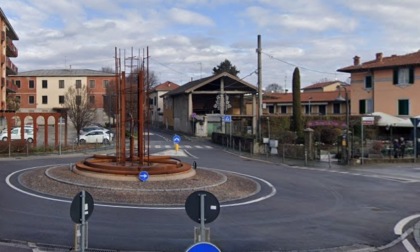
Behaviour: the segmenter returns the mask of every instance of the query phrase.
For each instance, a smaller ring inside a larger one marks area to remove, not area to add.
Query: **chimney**
[[[376,53],[376,61],[382,62],[383,55],[382,52],[378,52],[380,53]]]
[[[354,66],[356,66],[360,65],[360,57],[356,55],[353,59],[354,61]]]

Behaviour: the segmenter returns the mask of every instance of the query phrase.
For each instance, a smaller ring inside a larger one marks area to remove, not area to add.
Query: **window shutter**
[[[409,83],[412,84],[414,83],[415,77],[415,69],[414,67],[410,67],[409,70]]]
[[[393,82],[394,86],[396,84],[398,84],[398,68],[396,68],[395,70],[394,68],[393,75]]]

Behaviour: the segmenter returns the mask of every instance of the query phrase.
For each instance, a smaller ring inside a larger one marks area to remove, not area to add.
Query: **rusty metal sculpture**
[[[137,103],[137,124],[135,121],[132,114],[128,116],[131,117],[127,121],[126,100],[127,93],[125,72],[116,75],[116,79],[118,103],[117,107],[118,111],[117,129],[116,156],[95,155],[77,163],[75,167],[78,173],[89,173],[108,174],[107,178],[123,179],[127,176],[131,177],[136,176],[142,171],[146,171],[149,173],[151,180],[160,180],[159,178],[166,180],[183,178],[195,175],[195,171],[190,164],[182,162],[175,158],[168,156],[150,156],[149,150],[145,155],[145,145],[150,144],[144,140],[145,124],[145,114],[149,111],[148,107],[149,102],[145,103],[145,98],[148,92],[148,87],[145,91],[144,72],[143,68],[138,72]],[[130,149],[128,157],[126,154],[126,122],[130,122],[130,134],[129,143]],[[137,155],[135,154],[133,129],[135,124],[137,125],[138,140],[137,149]]]

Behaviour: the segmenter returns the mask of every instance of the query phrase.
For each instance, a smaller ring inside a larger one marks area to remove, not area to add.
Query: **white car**
[[[81,144],[90,143],[99,143],[110,144],[108,143],[112,142],[112,136],[106,131],[108,130],[97,129],[99,130],[92,130],[86,133],[80,135],[79,139],[79,143]],[[77,143],[77,138],[76,141]]]
[[[24,129],[24,139],[28,141],[30,143],[32,143],[34,138],[34,132],[32,127],[29,127],[25,126]],[[16,127],[11,129],[11,139],[14,140],[20,140],[21,138],[21,127]],[[3,141],[7,141],[8,140],[7,129],[3,129],[0,135],[0,139]]]

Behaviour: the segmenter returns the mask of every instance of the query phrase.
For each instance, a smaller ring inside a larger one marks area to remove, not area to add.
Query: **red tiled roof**
[[[312,102],[319,102],[336,101],[337,99],[340,95],[344,98],[345,98],[345,94],[343,90],[342,89],[341,93],[337,90],[338,91],[322,92],[310,92],[306,93],[304,92],[300,94],[301,98],[301,102],[308,102],[309,100]],[[263,100],[264,103],[289,103],[293,102],[293,94],[291,93],[273,93],[275,94],[264,95]],[[351,97],[351,91],[347,89],[349,101]]]
[[[306,87],[302,88],[302,90],[317,89],[325,87],[338,82],[342,83],[339,81],[329,81],[327,82],[322,82],[313,84]]]
[[[169,81],[167,81],[165,82],[160,84],[154,87],[152,91],[170,91],[175,89],[179,87],[179,85]]]
[[[403,55],[394,55],[387,57],[382,57],[378,58],[378,57],[374,60],[365,62],[361,64],[348,66],[337,70],[337,71],[342,72],[348,72],[348,73],[360,71],[365,71],[370,69],[385,68],[389,68],[397,66],[414,65],[420,65],[420,50],[416,52]],[[377,53],[380,54],[382,53]]]

